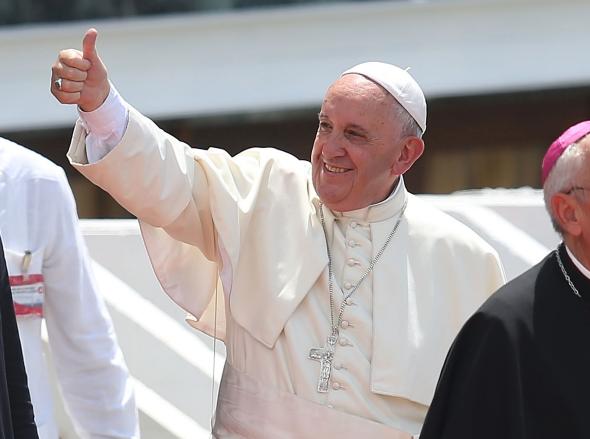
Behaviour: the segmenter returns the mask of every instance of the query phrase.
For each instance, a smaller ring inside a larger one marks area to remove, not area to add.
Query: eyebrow
[[[355,124],[351,124],[346,126],[347,129],[352,129],[356,130],[361,131],[364,133],[368,133],[367,129],[359,125]],[[318,118],[321,119],[330,119],[325,113],[319,112],[318,114]]]
[[[361,126],[354,124],[352,124],[347,126],[347,129],[351,129],[363,132],[363,133],[367,133],[368,132],[367,129]]]

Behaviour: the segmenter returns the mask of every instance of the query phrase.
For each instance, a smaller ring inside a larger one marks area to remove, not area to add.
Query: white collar
[[[567,253],[574,264],[583,275],[590,279],[590,270],[583,265],[574,255],[567,246],[565,246]]]
[[[347,218],[365,223],[369,223],[381,221],[391,218],[398,214],[407,197],[407,194],[404,183],[403,176],[399,175],[397,184],[387,198],[379,202],[363,208],[345,212],[333,211],[334,217],[337,218]]]

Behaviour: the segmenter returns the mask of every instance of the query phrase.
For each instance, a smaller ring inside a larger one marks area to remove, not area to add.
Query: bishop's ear
[[[392,169],[393,174],[397,175],[401,175],[408,171],[415,162],[422,154],[424,150],[424,142],[421,138],[414,136],[408,136],[400,140],[402,144],[400,156],[393,166]]]
[[[580,206],[575,196],[562,193],[556,193],[551,199],[551,206],[554,218],[557,221],[564,233],[574,236],[579,236],[582,231],[582,226],[580,222]]]

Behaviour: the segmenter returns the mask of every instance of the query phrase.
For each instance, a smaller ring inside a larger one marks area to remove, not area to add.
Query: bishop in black
[[[38,434],[34,420],[33,409],[30,399],[24,363],[13,304],[4,254],[1,241],[0,242],[0,439],[38,439]]]
[[[551,253],[539,264],[506,285],[490,298],[466,324],[456,339],[449,353],[421,434],[419,439],[497,439],[590,438],[590,280],[582,275],[575,267],[562,246],[559,250],[565,268],[582,297],[577,297],[570,288],[558,265],[555,253]]]
[[[544,159],[542,180],[547,208],[554,225],[563,238],[563,243],[535,266],[501,288],[468,320],[456,338],[449,352],[419,439],[590,439],[590,135],[590,120],[567,129],[550,147]]]

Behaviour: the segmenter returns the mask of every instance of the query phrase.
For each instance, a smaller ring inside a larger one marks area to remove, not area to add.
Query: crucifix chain
[[[330,317],[331,331],[327,339],[327,343],[325,348],[314,348],[310,350],[309,358],[313,360],[320,361],[320,375],[318,383],[317,391],[321,393],[327,392],[329,383],[334,355],[335,346],[339,336],[339,331],[338,329],[341,324],[346,302],[356,291],[364,280],[372,271],[374,267],[381,257],[394,236],[400,224],[407,205],[407,199],[403,205],[395,224],[392,230],[386,239],[383,245],[371,261],[368,267],[357,282],[351,289],[349,293],[344,296],[337,315],[336,322],[334,320],[334,297],[333,288],[334,282],[332,256],[327,234],[323,209],[323,203],[320,203],[320,218],[326,242],[328,261]]]
[[[575,295],[581,298],[581,296],[579,292],[573,283],[564,266],[560,256],[559,253],[559,249],[557,249],[553,252],[555,253],[558,264],[568,284]]]

